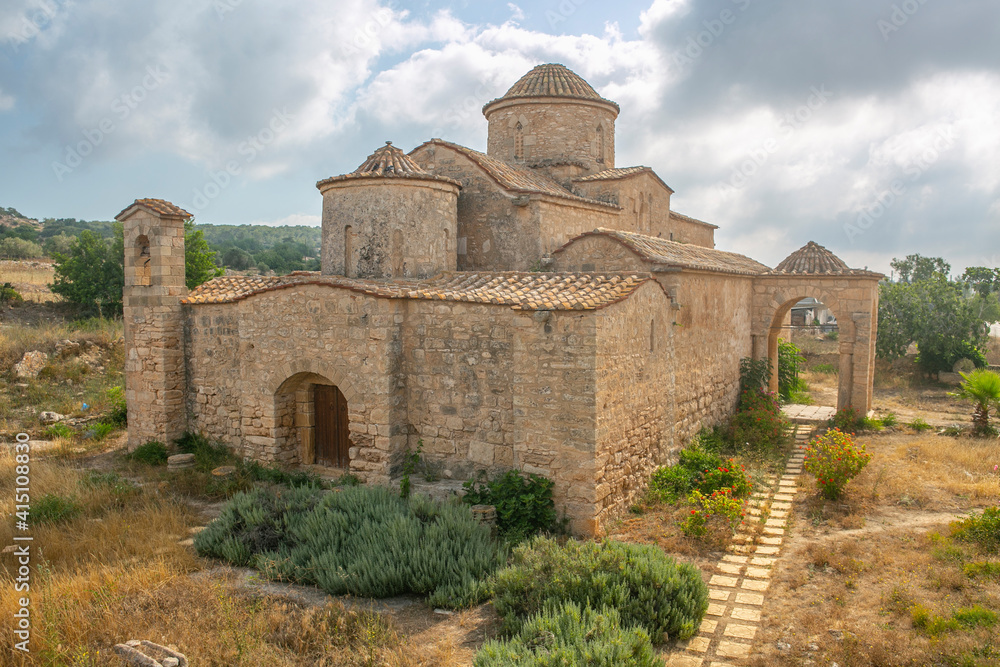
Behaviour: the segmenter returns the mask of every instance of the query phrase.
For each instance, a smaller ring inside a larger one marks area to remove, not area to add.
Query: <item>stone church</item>
[[[184,281],[184,210],[159,199],[138,199],[116,217],[124,224],[126,377],[130,448],[151,440],[168,442],[185,431],[200,432],[249,458],[285,465],[316,464],[349,471],[368,483],[387,484],[398,475],[403,454],[421,444],[423,457],[453,479],[514,467],[553,479],[557,504],[577,534],[595,534],[638,499],[653,469],[666,461],[700,429],[731,416],[737,401],[741,357],[777,359],[778,334],[792,305],[812,296],[834,312],[840,327],[840,405],[870,410],[879,274],[850,268],[825,248],[810,242],[773,269],[740,254],[714,249],[715,226],[671,210],[672,189],[648,166],[615,166],[615,127],[620,108],[563,65],[545,64],[532,69],[503,96],[484,105],[488,133],[486,153],[435,138],[406,153],[387,141],[354,171],[317,182],[323,200],[321,271],[277,276],[228,276],[214,279],[189,292]]]

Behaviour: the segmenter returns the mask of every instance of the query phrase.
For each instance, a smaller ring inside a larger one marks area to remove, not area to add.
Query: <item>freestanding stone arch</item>
[[[754,288],[753,347],[755,358],[772,360],[771,390],[776,391],[778,380],[778,338],[784,318],[794,304],[806,296],[819,300],[836,314],[839,327],[840,356],[838,410],[850,406],[866,414],[872,406],[878,303],[878,283],[885,276],[875,272],[850,268],[826,248],[811,242],[787,258],[771,272],[757,278]]]

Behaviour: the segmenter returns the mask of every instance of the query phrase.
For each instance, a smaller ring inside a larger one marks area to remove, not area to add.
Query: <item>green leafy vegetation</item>
[[[789,341],[779,339],[778,352],[779,397],[786,402],[791,402],[793,392],[801,393],[808,389],[805,382],[801,380],[800,375],[805,363],[805,359],[798,347]]]
[[[978,627],[992,627],[998,623],[998,614],[979,605],[959,608],[953,611],[950,617],[937,615],[923,605],[915,604],[910,609],[912,623],[915,628],[932,637],[948,632],[974,629]]]
[[[208,243],[204,237],[203,230],[196,228],[191,219],[184,222],[185,236],[185,284],[190,291],[210,279],[224,274],[224,270],[216,265],[216,252],[211,250]]]
[[[45,253],[42,247],[36,243],[24,239],[7,237],[0,240],[0,258],[12,260],[34,259],[44,257]]]
[[[388,488],[356,486],[328,494],[313,488],[292,488],[279,492],[263,489],[237,494],[223,509],[221,515],[194,539],[199,554],[220,558],[239,566],[255,566],[267,576],[320,587],[327,593],[385,597],[409,593],[426,596],[433,606],[461,607],[479,602],[488,594],[484,579],[501,563],[502,553],[491,536],[489,528],[477,522],[465,506],[444,504],[419,495],[404,499]]]
[[[82,507],[74,497],[49,493],[44,495],[32,504],[29,516],[32,525],[55,524],[67,522],[79,516],[82,511]]]
[[[812,369],[814,373],[829,374],[839,374],[839,369],[836,365],[832,364],[818,364]]]
[[[569,602],[599,610],[612,609],[617,611],[624,626],[642,628],[657,642],[688,638],[696,632],[708,606],[708,591],[698,568],[686,563],[679,563],[656,546],[623,543],[609,540],[600,543],[570,540],[561,546],[554,539],[539,537],[514,549],[510,565],[495,574],[492,581],[495,608],[503,619],[504,631],[518,634],[531,617]]]
[[[162,442],[154,441],[150,441],[136,447],[137,448],[125,455],[125,459],[152,466],[159,466],[166,465],[168,457],[168,452],[166,447]]]
[[[492,505],[496,507],[498,535],[511,542],[518,542],[539,532],[552,530],[556,522],[556,512],[552,495],[554,483],[543,476],[532,474],[526,475],[516,470],[511,470],[489,479],[482,470],[476,478],[463,483],[466,492],[462,501],[469,505]]]
[[[851,434],[844,433],[836,428],[814,438],[807,449],[804,464],[805,470],[815,476],[818,491],[828,500],[835,500],[841,497],[847,484],[867,466],[872,457],[864,445],[859,447]]]
[[[68,254],[55,254],[55,278],[51,290],[69,302],[80,306],[85,314],[95,314],[100,317],[121,315],[124,280],[124,250],[121,226],[117,224],[113,239],[109,241],[88,230],[83,231],[70,248]]]
[[[989,507],[979,514],[973,513],[967,518],[952,525],[952,535],[955,539],[975,545],[986,553],[1000,553],[1000,507]]]
[[[1000,373],[983,369],[977,369],[968,374],[961,373],[962,381],[959,392],[951,395],[965,399],[973,403],[974,407],[973,418],[973,431],[976,436],[997,436],[997,431],[990,422],[990,408],[1000,409]]]
[[[58,423],[48,427],[45,431],[45,436],[49,438],[58,438],[69,439],[74,438],[77,432],[71,427],[62,423]]]
[[[910,428],[918,432],[923,432],[934,428],[929,424],[922,418],[916,418],[908,424]]]
[[[904,260],[894,259],[892,265],[899,278],[894,282],[885,280],[880,286],[879,320],[876,347],[878,357],[891,361],[903,356],[911,343],[916,343],[918,348],[917,362],[926,374],[952,370],[953,365],[961,359],[969,359],[978,367],[985,366],[985,346],[988,339],[988,324],[1000,320],[1000,301],[997,297],[998,289],[994,270],[981,267],[971,267],[960,280],[949,279],[950,265],[942,259],[910,255]]]
[[[23,296],[13,287],[11,283],[7,282],[0,285],[0,305],[5,305],[23,302]]]
[[[596,667],[649,667],[662,666],[663,662],[655,655],[649,635],[643,629],[622,627],[620,614],[612,607],[598,611],[569,602],[545,610],[525,621],[518,632],[511,639],[487,641],[476,655],[473,663],[475,667],[508,667],[512,665],[523,667],[546,667],[556,665],[566,665]]]
[[[695,442],[693,445],[681,451],[677,465],[660,467],[653,473],[649,488],[650,494],[657,500],[673,503],[687,496],[693,489],[709,495],[718,490],[725,488],[731,489],[737,497],[746,497],[751,493],[753,486],[746,474],[745,468],[733,459],[724,460],[719,456],[703,449]]]

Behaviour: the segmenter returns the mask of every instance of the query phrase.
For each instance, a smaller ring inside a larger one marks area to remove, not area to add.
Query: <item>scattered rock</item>
[[[810,643],[807,647],[809,651],[815,652],[819,650],[819,648],[818,644],[814,643]]]
[[[16,547],[15,545],[9,545],[4,547],[1,553],[12,553],[15,551]]]
[[[236,466],[221,466],[212,470],[211,474],[216,477],[227,478],[233,476],[236,472]]]
[[[193,538],[189,538],[182,540],[178,541],[178,545],[183,546],[189,546],[193,547],[194,543],[194,542]]]
[[[46,364],[48,360],[48,355],[38,350],[26,352],[20,361],[14,367],[15,375],[22,379],[37,378],[39,373]]]
[[[197,526],[189,528],[189,534],[194,535],[195,535],[203,531],[208,527],[205,526]]]
[[[176,470],[193,468],[195,464],[195,458],[194,454],[179,454],[168,457],[167,461],[168,465],[168,470]]]
[[[792,646],[788,643],[780,640],[776,642],[776,647],[781,651],[786,651],[791,650]]]
[[[114,645],[114,652],[122,658],[126,664],[138,667],[188,667],[189,663],[186,657],[173,648],[163,646],[144,640],[140,641],[131,640],[123,644]]]
[[[435,609],[433,610],[435,614],[445,615],[447,616],[454,615],[455,612],[450,610],[442,609]]]
[[[66,416],[52,411],[44,411],[39,414],[39,419],[42,424],[53,424],[66,419]]]
[[[828,633],[836,640],[842,640],[844,636],[844,632],[839,629],[834,629],[830,628],[832,629],[828,629]]]

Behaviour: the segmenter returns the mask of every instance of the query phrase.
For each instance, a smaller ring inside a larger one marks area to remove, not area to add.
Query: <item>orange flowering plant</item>
[[[804,465],[806,471],[815,476],[818,490],[825,498],[833,500],[840,497],[847,483],[859,474],[870,461],[872,457],[863,445],[859,447],[855,441],[853,435],[844,433],[835,428],[815,438],[807,449]]]
[[[700,537],[706,535],[708,524],[718,518],[728,522],[730,530],[734,530],[742,521],[745,514],[745,501],[733,495],[733,488],[726,487],[713,491],[709,496],[698,490],[693,490],[688,499],[695,508],[691,510],[689,515],[681,525],[683,532],[689,536]]]

